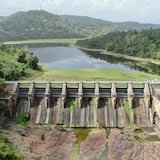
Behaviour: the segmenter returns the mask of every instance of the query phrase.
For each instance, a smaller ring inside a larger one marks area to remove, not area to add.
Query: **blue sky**
[[[123,21],[135,21],[143,23],[155,23],[160,24],[160,0],[0,0],[0,15],[2,16],[9,15],[18,11],[36,10],[41,8],[52,13],[62,15],[62,14],[73,15],[78,15],[87,16],[104,19],[105,20],[122,22]]]

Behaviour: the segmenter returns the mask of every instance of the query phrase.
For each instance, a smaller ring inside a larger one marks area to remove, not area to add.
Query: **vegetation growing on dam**
[[[40,67],[38,65],[38,58],[32,54],[29,50],[25,49],[14,48],[7,46],[6,46],[1,43],[0,46],[0,78],[2,78],[6,80],[17,80],[32,76],[33,78],[33,75],[37,75],[40,71]]]
[[[14,121],[19,124],[25,127],[29,125],[30,124],[32,123],[29,121],[29,114],[27,112],[23,112],[23,113],[15,117]]]
[[[80,40],[76,44],[82,47],[100,49],[105,49],[105,50],[117,53],[130,55],[136,57],[142,57],[147,58],[160,59],[160,45],[159,47],[160,41],[160,29],[151,29],[147,30],[144,30],[139,32],[137,31],[127,31],[119,32],[121,31],[111,32],[105,35],[98,37],[90,38],[92,39]]]

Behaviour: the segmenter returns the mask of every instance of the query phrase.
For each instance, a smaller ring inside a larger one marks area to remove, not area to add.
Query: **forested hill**
[[[4,41],[9,40],[14,40],[35,39],[41,39],[60,38],[70,38],[83,37],[85,36],[80,33],[82,32],[78,32],[78,26],[64,19],[57,15],[52,14],[42,10],[35,10],[37,11],[19,12],[7,17],[0,17],[0,39]]]
[[[139,30],[149,28],[160,28],[160,25],[148,24],[142,24],[134,22],[127,22],[121,23],[111,22],[99,19],[83,16],[67,16],[57,15],[47,12],[43,10],[31,10],[33,11],[22,12],[18,12],[12,15],[5,17],[0,16],[0,40],[3,41],[15,40],[36,39],[43,39],[66,38],[78,38],[82,37],[95,36],[108,33],[108,32],[118,30],[122,31],[127,30],[134,29]]]
[[[104,31],[106,26],[108,29],[108,31],[113,30],[137,30],[141,31],[140,30],[153,28],[154,29],[160,28],[160,24],[143,23],[133,22],[117,22],[107,21],[95,18],[84,16],[65,15],[61,16],[66,19],[76,23],[80,25],[93,26],[102,27],[102,28]]]
[[[47,12],[43,10],[31,10],[33,11],[22,12],[18,12],[12,15],[5,17],[0,17],[0,40],[4,41],[15,40],[36,39],[44,39],[65,38],[78,38],[90,36],[103,34],[112,30],[112,31],[115,29],[107,25],[103,26],[101,24],[95,25],[92,24],[94,23],[86,24],[80,24],[75,21],[70,20],[65,18],[62,16],[57,15]]]
[[[111,32],[105,35],[84,40],[79,40],[77,43],[78,46],[89,48],[104,49],[108,51],[134,56],[147,58],[160,59],[160,29],[148,29],[150,30],[134,31],[122,31],[124,32],[117,31],[115,32]]]

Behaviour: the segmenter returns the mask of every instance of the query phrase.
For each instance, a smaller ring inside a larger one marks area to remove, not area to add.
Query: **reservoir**
[[[83,51],[77,48],[70,47],[66,46],[47,46],[43,45],[45,46],[30,46],[29,48],[39,59],[39,63],[42,65],[46,66],[50,69],[82,69],[86,68],[95,69],[118,69],[129,70],[134,71],[134,70],[138,71],[142,71],[148,73],[156,74],[160,75],[160,66],[152,63],[139,61],[130,60],[113,56],[109,55],[103,55],[96,51]]]
[[[62,46],[59,46],[55,47],[34,47],[29,49],[39,58],[39,63],[51,69],[71,69],[76,68],[74,69],[87,68],[106,69],[112,68],[117,69],[125,69],[130,70],[131,68],[126,65],[118,64],[114,64],[114,62],[109,62],[105,60],[101,59],[97,57],[93,57],[93,56],[88,54],[88,53],[81,50],[77,48],[67,47]]]

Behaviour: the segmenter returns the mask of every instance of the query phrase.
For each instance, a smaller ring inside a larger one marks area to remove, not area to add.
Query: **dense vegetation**
[[[118,31],[115,32],[111,32],[105,35],[84,40],[79,40],[77,43],[79,46],[89,48],[104,49],[108,51],[114,52],[122,54],[127,54],[133,56],[142,57],[147,58],[160,59],[160,29],[150,29],[148,30],[143,30],[139,32],[137,31],[126,31],[122,32]]]
[[[0,17],[0,39],[4,41],[18,40],[39,39],[44,39],[67,38],[78,38],[90,36],[94,36],[103,34],[107,33],[111,31],[120,30],[127,30],[134,29],[139,30],[149,28],[160,28],[160,25],[148,24],[142,24],[134,22],[129,22],[119,23],[106,21],[94,18],[82,16],[61,16],[46,12],[47,11],[39,10],[34,10],[32,11],[22,12],[18,12],[12,15],[5,17]]]
[[[0,159],[3,160],[22,160],[24,159],[22,155],[17,151],[16,152],[8,142],[6,138],[0,133]]]
[[[38,62],[38,58],[32,54],[29,50],[25,49],[14,48],[7,46],[6,46],[1,43],[0,46],[0,78],[2,78],[6,80],[15,80],[22,79],[22,78],[27,76],[28,72],[29,72],[32,70],[39,70]]]

